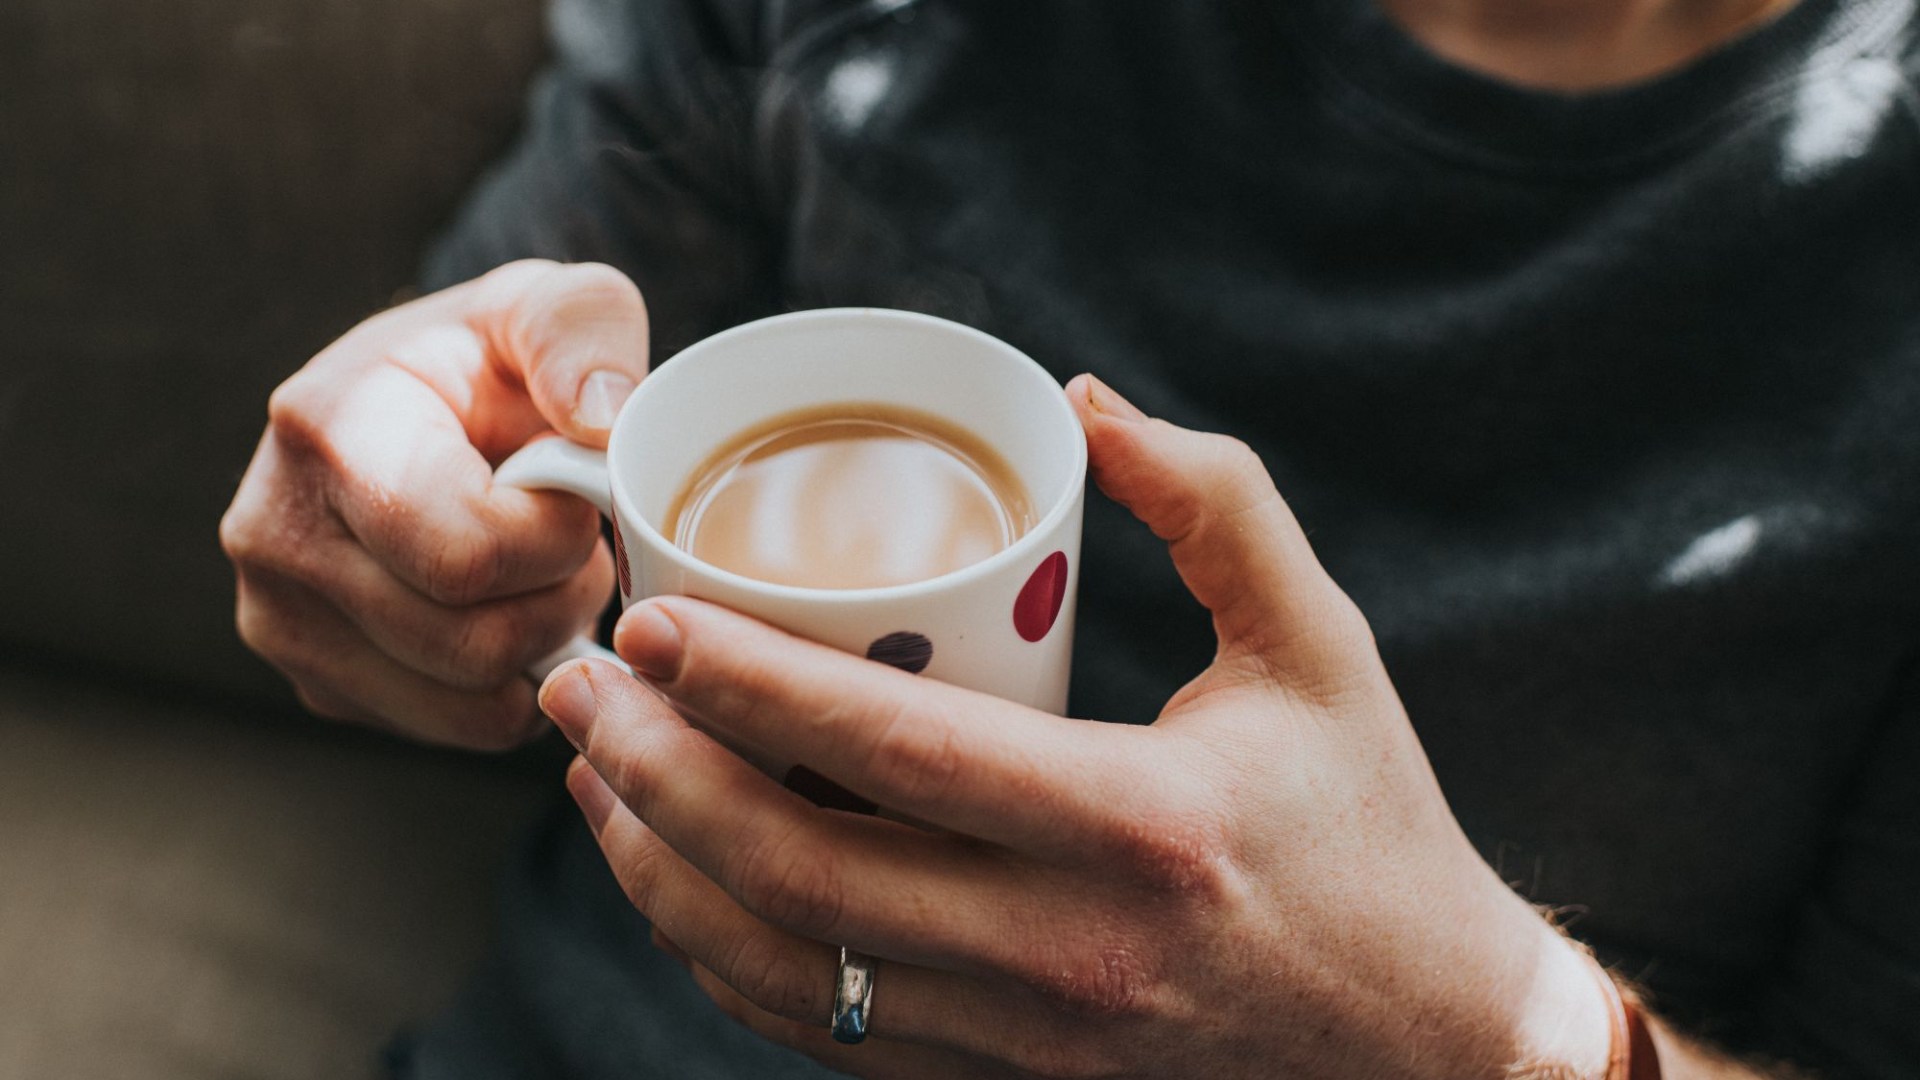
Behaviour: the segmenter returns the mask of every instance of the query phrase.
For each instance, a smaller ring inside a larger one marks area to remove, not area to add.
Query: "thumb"
[[[539,259],[505,265],[475,282],[478,319],[496,360],[524,385],[538,412],[554,429],[575,442],[603,448],[619,408],[648,370],[648,315],[639,290],[625,274],[601,263],[561,264]]]
[[[1368,634],[1357,609],[1320,566],[1304,534],[1257,455],[1240,440],[1152,420],[1092,375],[1081,375],[1068,385],[1067,392],[1087,432],[1090,472],[1103,493],[1126,508],[1165,541],[1186,588],[1211,612],[1220,649],[1216,663],[1255,659],[1264,673],[1290,674],[1318,682],[1338,675],[1353,663],[1356,637]]]

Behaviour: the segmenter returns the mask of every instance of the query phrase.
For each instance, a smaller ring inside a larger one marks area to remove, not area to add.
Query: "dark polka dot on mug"
[[[871,643],[866,652],[866,658],[915,674],[922,672],[930,663],[934,651],[931,641],[922,634],[909,631],[901,631],[887,634]]]
[[[867,815],[877,812],[877,804],[852,792],[802,765],[796,765],[787,773],[783,785],[822,808]]]

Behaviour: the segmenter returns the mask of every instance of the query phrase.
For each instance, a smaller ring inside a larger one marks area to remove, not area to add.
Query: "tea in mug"
[[[733,437],[695,469],[670,507],[665,533],[674,544],[710,565],[765,582],[818,589],[880,588],[934,578],[981,561],[1008,547],[1035,524],[1030,498],[1012,468],[979,437],[931,414],[892,405],[852,403],[814,407],[782,414]]]

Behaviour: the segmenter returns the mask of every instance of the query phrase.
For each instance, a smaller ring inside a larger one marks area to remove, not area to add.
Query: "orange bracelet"
[[[1609,1012],[1609,1054],[1603,1080],[1661,1080],[1661,1069],[1657,1049],[1636,1000],[1623,993],[1619,985],[1591,954],[1582,949],[1601,987]]]

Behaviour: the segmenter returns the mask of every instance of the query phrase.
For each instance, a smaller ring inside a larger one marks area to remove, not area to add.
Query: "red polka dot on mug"
[[[1034,642],[1042,640],[1052,628],[1063,605],[1068,573],[1067,557],[1062,551],[1054,551],[1032,573],[1016,598],[1013,611],[1014,628],[1025,641]]]

